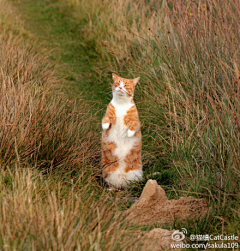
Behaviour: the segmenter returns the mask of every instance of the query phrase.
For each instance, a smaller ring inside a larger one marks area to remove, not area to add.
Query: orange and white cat
[[[103,168],[103,177],[106,182],[118,188],[124,188],[128,185],[129,181],[137,181],[142,179],[142,165],[141,156],[142,142],[138,112],[135,104],[133,100],[133,96],[135,87],[140,78],[130,79],[125,79],[120,77],[115,74],[112,74],[114,82],[112,86],[112,91],[113,97],[109,105],[108,105],[106,113],[102,121],[102,159],[101,164]]]

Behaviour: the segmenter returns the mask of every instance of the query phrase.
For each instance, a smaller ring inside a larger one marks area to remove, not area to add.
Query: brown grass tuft
[[[98,140],[96,131],[90,129],[95,116],[90,114],[90,107],[82,100],[78,101],[69,101],[57,88],[59,81],[56,76],[54,68],[49,62],[46,55],[34,52],[31,47],[23,47],[18,37],[14,37],[10,34],[1,36],[1,48],[0,52],[1,64],[0,80],[1,84],[0,95],[1,108],[0,113],[1,126],[0,135],[0,149],[2,166],[10,166],[17,161],[25,165],[29,164],[41,168],[63,168],[70,169],[85,164],[99,156],[98,145]]]

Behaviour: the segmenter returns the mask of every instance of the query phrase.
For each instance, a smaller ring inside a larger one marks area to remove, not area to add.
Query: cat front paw
[[[102,123],[102,128],[103,130],[107,130],[109,128],[110,124],[111,123]]]
[[[136,132],[137,131],[133,131],[129,129],[128,128],[127,135],[129,138],[130,138],[134,136]]]

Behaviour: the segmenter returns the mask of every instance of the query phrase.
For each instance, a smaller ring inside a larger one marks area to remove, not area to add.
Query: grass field
[[[187,228],[189,234],[231,234],[240,235],[240,149],[240,49],[239,45],[240,29],[239,21],[240,11],[239,1],[194,1],[150,0],[146,1],[114,0],[44,0],[40,1],[22,0],[0,1],[0,40],[1,87],[0,96],[1,103],[0,160],[0,250],[142,250],[136,234],[158,226],[154,225],[143,227],[125,223],[122,213],[131,203],[109,201],[106,197],[138,197],[148,179],[153,178],[167,191],[168,198],[177,198],[189,195],[209,201],[212,209],[206,218],[192,222],[181,223],[177,220],[164,228],[175,229]],[[117,193],[107,191],[101,181],[100,156],[101,117],[111,97],[110,85],[112,71],[126,78],[141,77],[135,96],[142,125],[144,178],[139,184],[132,184],[127,190]]]

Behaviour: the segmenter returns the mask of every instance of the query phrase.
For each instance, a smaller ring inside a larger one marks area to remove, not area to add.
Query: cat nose
[[[119,85],[119,89],[122,89],[121,85],[120,87]]]

